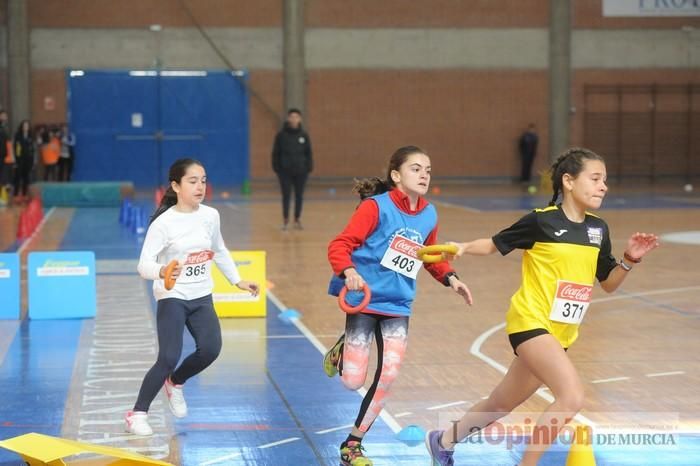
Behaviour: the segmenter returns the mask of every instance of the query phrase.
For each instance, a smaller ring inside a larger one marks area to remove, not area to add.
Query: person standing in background
[[[44,166],[44,181],[58,181],[58,164],[60,156],[60,140],[58,136],[58,131],[54,128],[47,128],[46,133],[42,137],[41,155]]]
[[[12,145],[8,130],[8,113],[4,110],[0,110],[0,188],[12,186],[13,172],[15,162],[12,149]]]
[[[16,167],[14,177],[14,193],[15,199],[19,202],[23,201],[27,199],[28,190],[31,172],[34,165],[35,151],[35,139],[31,129],[31,125],[29,120],[23,120],[20,124],[14,136],[14,154]]]
[[[72,172],[74,160],[74,149],[76,141],[75,135],[70,130],[67,124],[63,124],[61,130],[60,135],[61,139],[59,165],[59,174],[58,181],[71,181]]]
[[[279,179],[282,195],[283,224],[281,229],[285,232],[288,228],[291,193],[293,187],[295,196],[294,221],[294,229],[302,230],[300,219],[302,211],[304,189],[309,174],[313,168],[311,141],[308,134],[302,127],[302,115],[299,109],[291,108],[288,112],[284,126],[276,135],[272,151],[272,166]]]
[[[521,174],[520,181],[524,183],[529,183],[531,179],[531,172],[533,163],[536,156],[538,141],[538,136],[536,132],[536,128],[534,123],[530,123],[526,131],[521,136],[519,140],[519,149],[521,160]]]

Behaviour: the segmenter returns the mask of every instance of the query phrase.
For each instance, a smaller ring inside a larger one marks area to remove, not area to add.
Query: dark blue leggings
[[[187,301],[175,298],[168,298],[157,301],[157,327],[159,350],[157,361],[147,373],[143,382],[133,411],[147,411],[169,375],[174,384],[182,384],[209,366],[219,355],[222,344],[220,324],[213,307],[212,295]],[[176,368],[182,352],[183,340],[183,333],[185,325],[195,340],[196,350],[185,359],[180,366]]]

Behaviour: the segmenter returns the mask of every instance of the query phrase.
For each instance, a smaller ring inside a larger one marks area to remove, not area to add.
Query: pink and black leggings
[[[373,382],[362,402],[355,426],[362,432],[367,432],[385,405],[391,385],[398,376],[400,367],[404,357],[407,345],[408,325],[409,318],[405,316],[397,317],[361,313],[347,316],[346,320],[345,339],[341,368],[341,378],[344,385],[349,389],[356,390],[363,386],[367,376],[370,352],[373,336],[376,342],[378,354],[377,367]]]

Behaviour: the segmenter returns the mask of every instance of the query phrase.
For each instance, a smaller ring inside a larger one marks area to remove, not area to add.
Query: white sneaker
[[[126,427],[126,431],[133,434],[141,436],[149,436],[153,434],[153,431],[148,422],[148,415],[146,412],[136,411],[137,412],[128,411],[125,417]]]
[[[182,385],[176,385],[172,383],[169,377],[168,377],[165,382],[164,386],[168,400],[170,409],[172,413],[175,417],[181,418],[187,416],[187,406],[182,389]]]

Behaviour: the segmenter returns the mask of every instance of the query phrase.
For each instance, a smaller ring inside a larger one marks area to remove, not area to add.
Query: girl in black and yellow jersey
[[[576,340],[579,326],[589,307],[594,280],[598,279],[605,292],[612,292],[618,288],[630,270],[650,251],[658,246],[658,237],[652,234],[635,233],[628,240],[623,259],[618,262],[612,255],[608,226],[603,220],[586,211],[599,208],[606,193],[606,168],[602,157],[587,149],[573,148],[563,153],[552,166],[553,197],[549,207],[536,209],[493,237],[458,244],[458,254],[487,255],[497,251],[504,255],[517,248],[524,249],[521,288],[513,295],[506,319],[506,330],[516,356],[503,379],[487,399],[476,404],[444,436],[441,430],[429,431],[425,441],[435,465],[453,465],[452,451],[456,443],[507,414],[526,400],[544,383],[551,391],[555,400],[539,418],[520,466],[534,466],[562,427],[582,408],[584,395],[582,383],[566,351]],[[562,197],[561,204],[555,204],[560,193]]]

